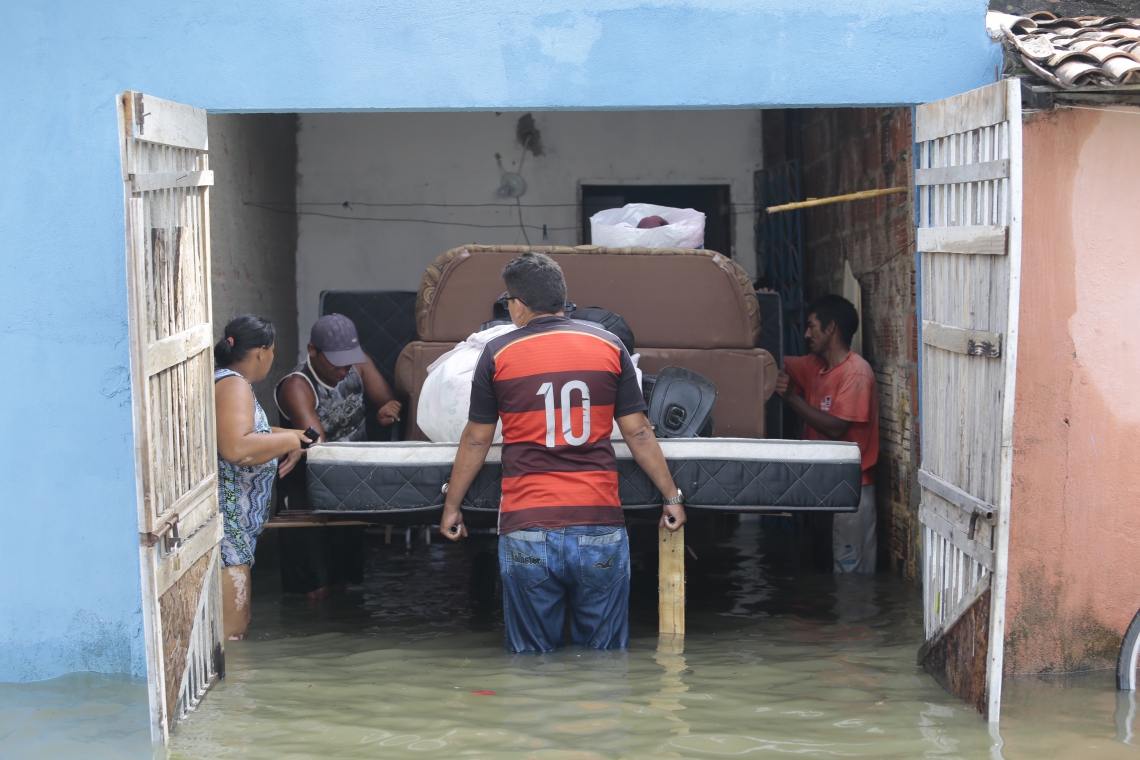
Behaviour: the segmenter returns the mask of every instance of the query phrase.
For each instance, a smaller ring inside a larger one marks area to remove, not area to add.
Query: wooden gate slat
[[[920,485],[957,506],[965,512],[978,514],[988,519],[992,519],[997,510],[995,506],[976,498],[954,485],[925,470],[920,468],[918,472],[918,480]]]
[[[212,326],[208,324],[200,324],[189,329],[162,339],[146,346],[144,361],[144,374],[152,376],[177,364],[185,362],[211,347],[212,343]]]
[[[981,163],[968,163],[916,170],[916,184],[927,186],[934,185],[957,185],[965,183],[974,183],[1007,178],[1009,174],[1009,159],[1003,159]],[[966,188],[951,188],[951,192],[958,193],[970,190]],[[956,196],[956,202],[962,204],[961,196]]]
[[[213,171],[192,171],[160,172],[131,175],[131,182],[132,192],[139,193],[165,189],[208,186],[212,186],[214,182]]]
[[[922,336],[925,344],[961,354],[994,358],[1000,358],[1001,352],[1002,336],[997,333],[962,328],[955,326],[924,320]]]
[[[970,225],[957,227],[935,227],[917,228],[917,250],[923,253],[949,253],[995,255],[1005,255],[1007,251],[1008,228],[1004,226],[984,225]],[[979,201],[978,216],[989,202]],[[992,191],[992,183],[986,183],[986,198]]]

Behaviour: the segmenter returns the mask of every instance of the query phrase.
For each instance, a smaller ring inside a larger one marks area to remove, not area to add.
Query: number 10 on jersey
[[[591,427],[590,410],[590,392],[585,382],[578,380],[572,380],[563,385],[560,392],[562,433],[566,443],[572,446],[579,446],[589,440]],[[535,395],[544,396],[546,419],[546,447],[553,448],[556,444],[556,414],[554,385],[550,382],[544,382]],[[571,415],[572,404],[571,395],[575,391],[581,392],[582,400],[582,433],[576,437],[573,433]]]

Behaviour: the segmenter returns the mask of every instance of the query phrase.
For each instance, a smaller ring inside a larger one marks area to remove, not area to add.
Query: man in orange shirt
[[[863,475],[860,505],[857,512],[836,514],[833,523],[834,572],[874,572],[877,552],[874,471],[879,449],[879,409],[876,381],[870,365],[849,347],[860,321],[855,306],[838,295],[825,295],[809,305],[806,335],[808,356],[784,358],[784,371],[779,374],[776,391],[799,415],[805,424],[805,438],[812,440],[837,440],[857,443],[860,449]]]

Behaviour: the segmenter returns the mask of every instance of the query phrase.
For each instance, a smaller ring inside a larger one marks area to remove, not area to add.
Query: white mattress
[[[691,438],[658,440],[667,461],[700,459],[721,460],[776,461],[801,463],[820,462],[830,463],[861,462],[858,445],[849,442],[797,441],[770,439]],[[458,447],[457,443],[401,442],[344,442],[313,445],[308,451],[309,464],[372,465],[449,465],[454,462]],[[615,453],[619,460],[632,460],[632,456],[625,442],[613,441]],[[502,446],[495,444],[488,452],[486,463],[500,463]]]

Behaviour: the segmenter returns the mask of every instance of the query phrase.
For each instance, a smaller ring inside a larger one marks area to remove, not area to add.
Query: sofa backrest
[[[471,245],[453,249],[438,258],[425,272],[416,300],[416,325],[420,340],[431,342],[461,342],[491,318],[493,301],[505,290],[500,274],[507,261],[526,251],[545,252],[558,262],[567,278],[568,298],[580,307],[599,306],[621,315],[632,329],[637,347],[710,349],[715,348],[753,348],[760,333],[759,307],[751,281],[739,264],[718,253],[705,250],[629,248],[613,249],[596,246],[558,247],[490,246]]]

